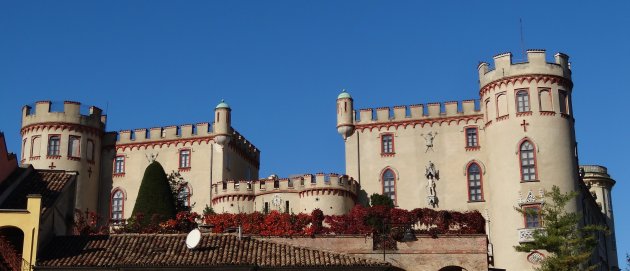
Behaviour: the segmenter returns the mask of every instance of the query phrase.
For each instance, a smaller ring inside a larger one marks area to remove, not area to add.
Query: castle
[[[568,209],[584,214],[583,224],[600,223],[612,229],[613,235],[602,236],[593,260],[601,263],[601,270],[614,270],[617,266],[614,223],[610,193],[614,182],[603,166],[583,166],[580,174],[571,97],[573,84],[567,55],[557,53],[553,63],[547,63],[545,50],[528,50],[526,63],[513,63],[511,53],[495,55],[493,69],[487,62],[479,65],[479,105],[474,100],[379,108],[354,110],[354,99],[345,90],[337,98],[337,129],[345,141],[346,174],[313,174],[279,177],[259,178],[260,151],[231,126],[231,107],[223,101],[215,107],[213,122],[110,132],[105,129],[106,117],[99,108],[89,107],[86,111],[78,102],[64,102],[63,112],[53,112],[49,100],[23,107],[21,163],[40,169],[60,169],[77,172],[76,208],[94,210],[113,220],[128,218],[134,205],[144,170],[151,161],[158,160],[168,172],[175,172],[184,180],[177,199],[199,213],[208,205],[218,212],[248,212],[277,210],[283,212],[309,212],[317,208],[328,214],[345,214],[356,204],[366,202],[365,195],[377,193],[389,196],[398,207],[408,209],[423,207],[460,211],[478,210],[485,216],[490,263],[493,267],[520,270],[531,269],[547,252],[517,253],[512,246],[531,240],[533,231],[545,223],[540,216],[519,214],[513,208],[538,209],[544,204],[543,193],[555,185],[563,191],[577,191],[579,196]]]

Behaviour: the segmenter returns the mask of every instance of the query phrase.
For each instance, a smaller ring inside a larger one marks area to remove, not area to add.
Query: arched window
[[[516,92],[516,94],[517,112],[528,112],[530,111],[529,94],[527,90],[520,90]]]
[[[491,105],[491,101],[489,97],[488,99],[485,100],[486,119],[486,122],[489,122],[492,118],[493,115],[494,117],[494,110]]]
[[[389,197],[396,203],[395,181],[395,173],[390,169],[385,170],[385,171],[382,176],[383,190],[383,195],[385,195]]]
[[[471,163],[467,170],[468,192],[469,197],[469,201],[483,201],[482,176],[481,169],[477,163]]]
[[[529,141],[524,141],[520,147],[520,154],[521,176],[521,181],[532,181],[536,180],[536,169],[535,150],[534,145]]]
[[[39,157],[40,155],[41,141],[41,137],[39,136],[35,136],[32,138],[31,149],[31,157]]]
[[[124,216],[124,194],[120,189],[116,189],[112,194],[111,203],[111,219],[114,223],[118,223],[123,220]]]
[[[178,202],[179,206],[186,207],[184,208],[189,208],[190,206],[190,188],[186,185],[182,185],[179,189],[177,197]]]
[[[92,140],[90,139],[88,139],[87,142],[87,151],[86,156],[89,162],[94,160],[94,144]]]

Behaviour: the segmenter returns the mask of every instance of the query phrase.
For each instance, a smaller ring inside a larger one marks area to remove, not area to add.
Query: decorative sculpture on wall
[[[159,154],[159,153],[155,154],[151,154],[150,156],[146,154],[145,155],[147,159],[150,162],[148,163],[152,163],[155,162]]]
[[[425,167],[425,176],[427,179],[426,187],[427,189],[427,203],[434,208],[438,206],[438,198],[436,194],[436,183],[439,179],[439,170],[436,169],[433,162],[429,161],[429,165]]]
[[[425,153],[428,152],[429,148],[432,151],[434,151],[433,146],[434,146],[433,144],[435,136],[437,136],[438,132],[432,133],[433,132],[429,132],[427,135],[421,134],[425,140],[426,148]]]

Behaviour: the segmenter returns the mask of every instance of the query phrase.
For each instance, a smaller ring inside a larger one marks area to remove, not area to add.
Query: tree
[[[372,206],[385,206],[389,208],[393,208],[394,207],[394,203],[392,199],[388,196],[374,193],[370,197],[370,201]]]
[[[140,225],[146,225],[152,222],[160,222],[175,218],[176,212],[175,200],[166,174],[163,168],[159,162],[153,161],[146,169],[140,187],[135,205],[133,209],[132,217],[138,217]]]
[[[602,225],[585,225],[581,226],[579,222],[581,218],[579,214],[571,212],[566,212],[565,206],[577,196],[577,192],[561,193],[559,187],[553,186],[551,192],[546,192],[544,196],[552,201],[544,204],[540,210],[540,215],[544,221],[542,230],[535,231],[533,235],[533,242],[524,243],[514,247],[518,252],[530,252],[534,250],[541,249],[548,251],[551,254],[546,256],[537,270],[544,271],[594,270],[597,265],[588,265],[593,250],[597,244],[597,233],[607,230]],[[530,210],[525,211],[517,208],[516,210],[525,215],[532,215]]]
[[[184,201],[187,199],[183,198],[180,198],[180,190],[188,183],[184,179],[179,172],[172,171],[167,177],[171,191],[177,213],[184,211],[188,212],[194,207],[195,203],[193,203],[189,206],[186,205]]]

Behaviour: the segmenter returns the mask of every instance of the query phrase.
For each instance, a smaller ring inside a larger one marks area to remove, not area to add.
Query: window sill
[[[125,175],[125,173],[115,173],[114,172],[113,177],[124,177]]]
[[[88,163],[94,165],[95,163],[95,161],[93,160],[87,160]]]
[[[179,168],[178,171],[181,172],[187,172],[191,170],[191,167],[186,167],[184,168]]]
[[[81,159],[80,157],[68,156],[67,159],[70,160],[76,161],[80,161]]]
[[[569,114],[565,113],[560,113],[560,116],[566,119],[570,119],[571,117]]]
[[[475,200],[477,201],[468,200],[467,203],[483,203],[486,201],[484,200]]]
[[[529,116],[533,115],[532,114],[532,111],[526,111],[522,112],[518,112],[516,113],[516,117]]]
[[[394,157],[395,155],[395,153],[381,153],[381,157]]]
[[[553,111],[540,111],[540,115],[543,116],[554,116],[557,114]]]
[[[480,150],[480,146],[476,146],[474,147],[465,147],[465,150],[468,151],[478,151]]]
[[[524,180],[521,180],[520,183],[537,183],[541,181],[537,179],[533,180],[526,180],[528,181]]]
[[[47,154],[46,159],[59,159],[62,157],[59,155],[48,155]]]
[[[505,115],[498,117],[496,120],[497,122],[509,119],[509,115]]]
[[[28,158],[30,159],[28,160],[39,160],[40,158],[40,156],[32,156]]]

